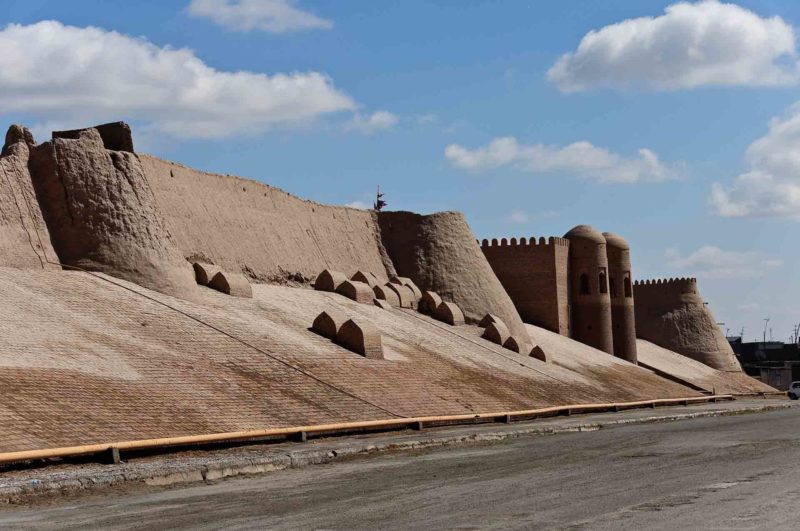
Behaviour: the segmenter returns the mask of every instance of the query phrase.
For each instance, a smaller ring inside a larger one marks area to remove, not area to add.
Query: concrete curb
[[[493,426],[492,430],[436,435],[442,430],[433,429],[429,432],[416,433],[411,437],[394,436],[384,441],[365,438],[347,440],[319,439],[308,444],[318,448],[300,448],[288,451],[284,448],[273,450],[267,448],[257,456],[237,455],[230,456],[208,455],[199,457],[163,456],[147,462],[124,463],[119,465],[86,465],[65,471],[44,471],[39,478],[31,478],[38,473],[35,469],[24,477],[4,478],[0,473],[0,503],[17,504],[34,498],[75,494],[130,484],[157,486],[169,486],[183,483],[206,482],[237,476],[258,474],[392,452],[400,452],[494,443],[523,436],[592,431],[619,426],[766,412],[789,408],[791,403],[746,406],[739,408],[721,409],[691,412],[653,414],[636,418],[622,418],[594,422],[585,417],[561,420],[562,425],[543,426],[541,419],[503,427]],[[462,426],[461,431],[470,429]]]

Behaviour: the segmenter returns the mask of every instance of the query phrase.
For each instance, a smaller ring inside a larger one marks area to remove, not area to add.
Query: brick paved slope
[[[556,404],[695,395],[693,391],[610,357],[590,357],[573,367],[521,357],[481,339],[477,326],[451,327],[410,310],[387,310],[359,304],[335,294],[271,285],[254,285],[254,299],[233,298],[202,287],[200,303],[182,301],[112,278],[135,294],[87,273],[0,268],[0,289],[5,299],[0,308],[0,426],[0,452],[122,440],[391,417],[390,413],[406,416],[464,413],[526,408]],[[309,331],[313,318],[327,306],[374,322],[382,332],[386,360],[367,360]],[[139,294],[161,301],[257,347],[259,351]],[[563,337],[547,351],[557,359],[563,346],[575,343]],[[340,388],[336,390],[275,360],[286,362]]]
[[[637,349],[640,361],[648,365],[708,390],[723,394],[753,394],[761,392],[776,392],[774,388],[746,375],[742,372],[720,371],[700,362],[661,347],[640,338],[637,342]]]

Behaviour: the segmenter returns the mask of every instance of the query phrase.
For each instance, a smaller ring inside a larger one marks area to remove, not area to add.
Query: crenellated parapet
[[[514,237],[509,239],[505,238],[498,239],[494,238],[490,240],[484,239],[479,242],[482,248],[503,247],[539,247],[556,246],[569,247],[569,241],[564,238],[551,236],[548,238],[542,237],[536,238],[534,235],[529,238],[523,237],[518,239]]]
[[[660,285],[666,286],[668,285],[675,286],[680,285],[687,286],[697,282],[696,277],[679,277],[675,278],[664,278],[640,280],[634,282],[635,286],[644,285],[651,285],[655,286]]]
[[[676,278],[663,278],[640,280],[634,281],[634,290],[636,299],[638,304],[640,297],[677,297],[689,295],[699,295],[697,284],[697,279],[694,277],[680,277]]]
[[[524,321],[543,327],[563,335],[569,335],[568,290],[567,276],[569,253],[569,241],[560,237],[532,237],[483,239],[480,243],[484,255],[511,298]]]

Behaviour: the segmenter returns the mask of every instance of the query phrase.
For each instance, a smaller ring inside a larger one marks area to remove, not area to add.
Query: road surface
[[[66,505],[0,510],[0,528],[69,529],[105,528],[112,529],[508,529],[519,528],[630,529],[797,529],[800,516],[800,410],[794,408],[775,412],[610,428],[592,432],[518,438],[486,446],[397,454],[276,472],[267,475],[182,488],[87,496],[63,500]]]

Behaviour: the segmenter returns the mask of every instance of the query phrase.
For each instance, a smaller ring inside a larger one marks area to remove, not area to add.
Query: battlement
[[[662,287],[674,286],[679,287],[697,283],[697,279],[694,277],[682,277],[678,278],[664,278],[641,280],[634,281],[634,286],[638,287],[641,286],[664,286]]]
[[[513,237],[509,240],[505,238],[498,239],[494,238],[490,241],[486,238],[479,242],[482,248],[501,247],[523,247],[558,246],[569,247],[569,241],[564,238],[551,236],[550,238],[540,237],[537,242],[536,236],[532,236],[528,239],[522,237],[518,239]]]

